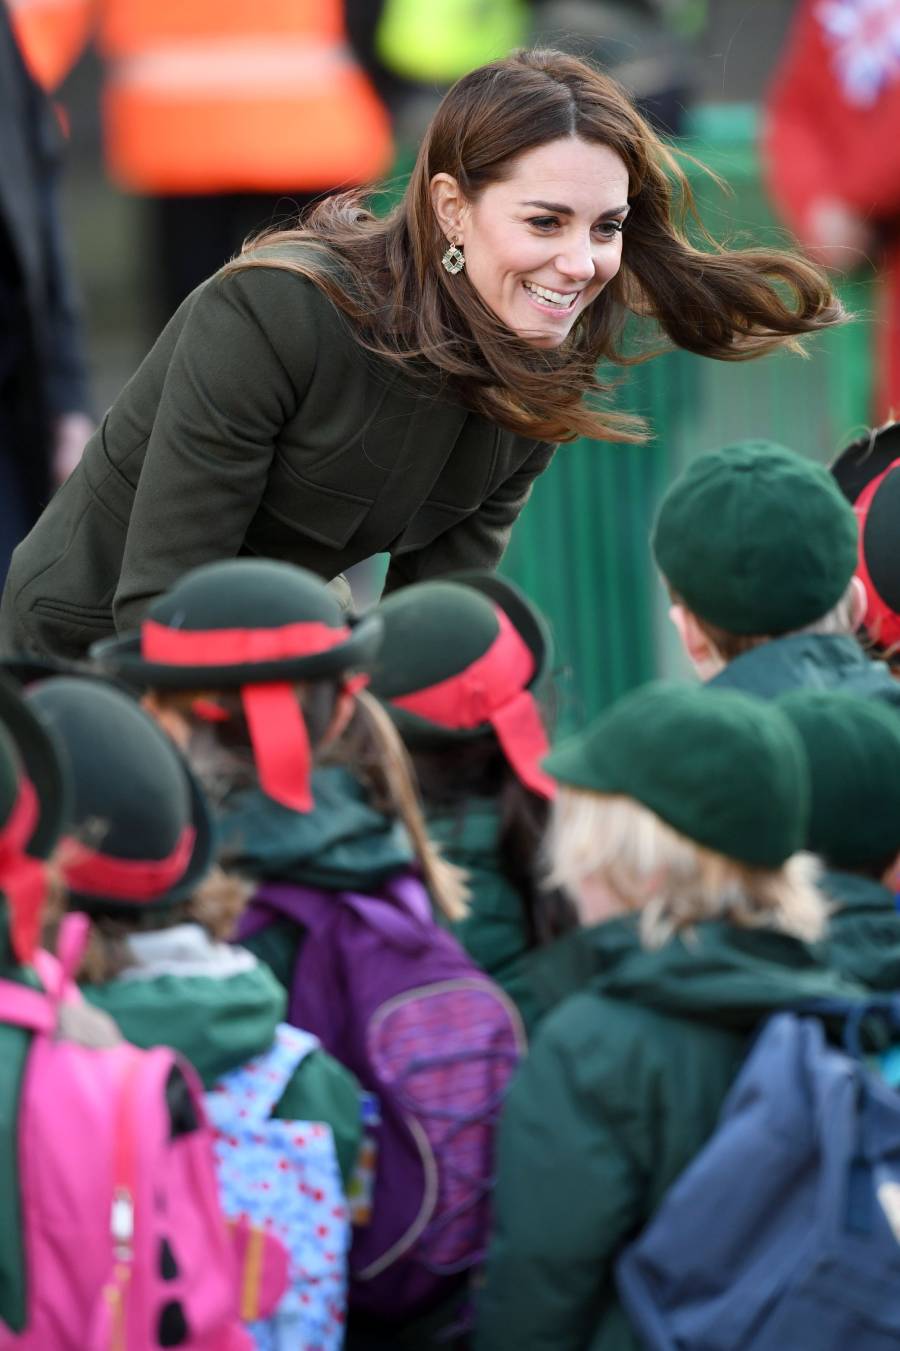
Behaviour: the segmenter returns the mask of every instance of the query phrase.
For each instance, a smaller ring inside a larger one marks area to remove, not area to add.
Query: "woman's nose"
[[[595,261],[591,241],[589,240],[574,242],[557,256],[556,264],[562,274],[574,282],[585,283],[591,280],[595,273]]]

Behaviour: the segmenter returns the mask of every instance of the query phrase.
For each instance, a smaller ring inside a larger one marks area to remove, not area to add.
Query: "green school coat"
[[[147,603],[191,568],[211,560],[251,554],[297,563],[328,579],[379,550],[392,554],[388,588],[465,567],[495,567],[536,477],[552,459],[552,447],[511,433],[440,397],[436,385],[419,383],[360,348],[345,320],[314,284],[282,268],[263,267],[211,278],[183,303],[88,443],[81,463],[15,552],[0,612],[0,648],[75,658],[100,638],[135,627]]]
[[[667,1190],[713,1132],[723,1100],[743,1060],[749,1038],[761,1020],[778,1009],[820,997],[866,998],[865,990],[821,965],[821,955],[790,937],[762,929],[743,930],[719,921],[697,924],[690,940],[673,939],[657,950],[641,949],[633,916],[604,923],[583,933],[595,971],[583,991],[564,1001],[543,1023],[512,1085],[500,1127],[494,1233],[478,1313],[474,1351],[640,1351],[614,1289],[613,1263],[626,1242],[643,1228]]]

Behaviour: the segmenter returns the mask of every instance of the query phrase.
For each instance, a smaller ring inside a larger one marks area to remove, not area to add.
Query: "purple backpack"
[[[524,1049],[525,1036],[517,1009],[489,978],[478,970],[454,938],[433,920],[428,893],[415,877],[407,873],[388,882],[378,896],[326,891],[289,884],[266,884],[257,892],[243,920],[240,937],[247,937],[286,917],[307,931],[293,974],[287,1020],[317,1036],[328,1051],[355,1073],[364,1088],[377,1096],[381,1115],[371,1221],[355,1231],[350,1257],[352,1307],[378,1315],[404,1318],[430,1307],[458,1286],[461,1276],[483,1259],[490,1223],[490,1205],[494,1174],[494,1131],[510,1077]]]

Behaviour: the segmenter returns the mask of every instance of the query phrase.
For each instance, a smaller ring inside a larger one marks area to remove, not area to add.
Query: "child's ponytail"
[[[423,878],[436,908],[449,920],[455,921],[466,917],[469,892],[463,870],[445,860],[428,835],[416,790],[411,763],[401,739],[389,715],[373,696],[363,691],[357,697],[357,710],[353,720],[336,747],[336,754],[365,780],[378,807],[401,820],[410,837]]]

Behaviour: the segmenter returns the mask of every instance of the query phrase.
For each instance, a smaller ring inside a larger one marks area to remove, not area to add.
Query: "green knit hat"
[[[204,797],[173,742],[131,698],[97,679],[61,676],[31,686],[26,696],[27,705],[48,725],[64,749],[73,782],[74,805],[72,815],[75,837],[66,840],[59,858],[72,908],[126,914],[150,906],[167,906],[190,897],[213,863],[212,829]]]
[[[797,729],[804,744],[810,768],[811,806],[807,847],[835,865],[848,868],[881,860],[900,851],[900,712],[886,704],[845,693],[798,690],[779,698],[778,704]]]
[[[294,689],[296,682],[333,680],[368,670],[381,642],[381,620],[371,614],[356,622],[344,614],[334,593],[322,579],[302,568],[271,560],[231,559],[201,566],[189,572],[150,605],[139,632],[98,642],[90,653],[101,669],[137,686],[173,690],[239,690],[261,786],[268,795],[291,809],[306,813],[312,809],[309,739]],[[217,719],[227,716],[222,708],[208,704],[196,714]]]
[[[805,844],[809,795],[808,772],[801,741],[788,719],[774,705],[734,691],[652,682],[619,700],[584,731],[559,745],[543,764],[560,783],[598,793],[626,795],[642,803],[681,834],[715,852],[750,865],[776,869]]]
[[[653,555],[665,579],[695,615],[733,634],[771,637],[803,628],[826,614],[840,599],[853,577],[857,555],[857,531],[854,513],[826,469],[782,447],[766,442],[748,441],[698,456],[669,489],[661,504],[652,537]]]

